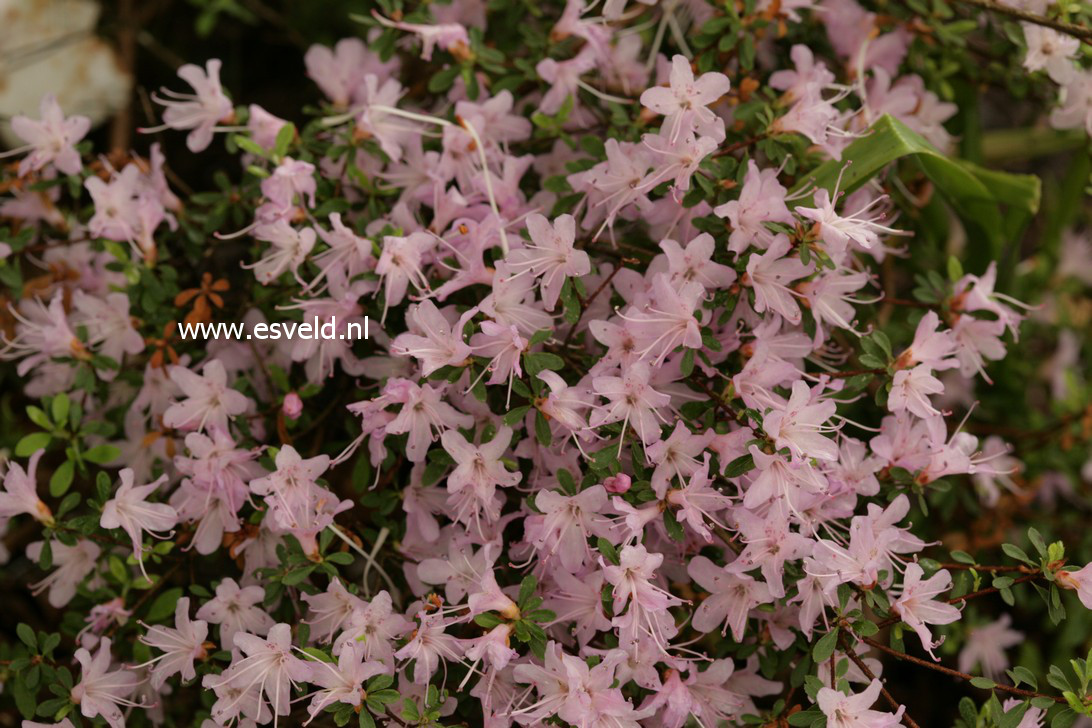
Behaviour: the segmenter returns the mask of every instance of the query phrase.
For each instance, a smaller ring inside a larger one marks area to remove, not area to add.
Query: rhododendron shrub
[[[310,100],[304,107],[268,110],[222,79],[232,62],[196,57],[147,100],[159,113],[129,148],[97,149],[87,121],[51,95],[9,124],[18,139],[0,181],[2,617],[0,723],[18,726],[483,725],[680,728],[685,725],[1064,727],[1092,717],[1092,533],[1087,527],[1092,499],[1092,321],[1088,133],[1092,131],[1092,7],[1082,3],[639,0],[382,2],[354,16],[358,34],[302,53],[294,85]],[[280,323],[334,330],[335,336],[256,336]],[[193,325],[242,323],[242,336],[194,337]],[[219,164],[208,190],[172,169]],[[345,336],[366,321],[368,338]]]

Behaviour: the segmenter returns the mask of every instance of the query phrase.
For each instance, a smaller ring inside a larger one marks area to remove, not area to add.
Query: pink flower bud
[[[606,478],[603,483],[605,489],[609,492],[615,494],[624,494],[630,489],[632,482],[631,477],[623,473]]]
[[[286,418],[293,420],[298,418],[301,414],[303,409],[303,404],[301,399],[296,392],[291,392],[284,397],[282,405],[282,411]]]

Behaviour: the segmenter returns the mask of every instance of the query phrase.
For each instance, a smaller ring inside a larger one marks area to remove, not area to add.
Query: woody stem
[[[871,638],[861,637],[861,641],[895,658],[939,672],[968,681],[973,680],[976,676],[956,670],[919,658],[912,656],[889,647]],[[1061,704],[1066,704],[1066,700],[1060,697],[1000,684],[995,684],[993,688],[1013,695],[1029,698],[1044,697]]]

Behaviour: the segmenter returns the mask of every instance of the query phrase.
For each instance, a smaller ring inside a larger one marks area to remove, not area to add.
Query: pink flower
[[[219,77],[222,64],[219,59],[210,59],[204,70],[193,64],[182,65],[177,74],[194,89],[195,94],[182,94],[163,89],[162,96],[152,95],[153,100],[166,107],[162,117],[166,127],[181,130],[192,130],[187,137],[187,147],[193,152],[200,152],[207,148],[211,142],[216,125],[233,114],[232,102],[223,93]]]
[[[422,269],[422,256],[436,245],[434,238],[426,233],[413,233],[406,237],[388,236],[384,238],[382,252],[375,269],[384,292],[384,308],[383,321],[390,306],[399,304],[404,299],[410,282],[419,290],[426,291],[430,288]]]
[[[264,636],[275,623],[261,606],[266,594],[263,587],[254,585],[241,588],[232,578],[225,578],[216,587],[216,596],[201,606],[196,613],[197,618],[220,626],[220,641],[223,649],[231,649],[234,644],[235,633],[245,632]]]
[[[82,715],[87,718],[102,717],[111,728],[125,728],[125,718],[119,706],[138,708],[140,704],[126,699],[134,692],[141,681],[135,673],[128,669],[110,670],[111,656],[111,639],[103,638],[94,657],[84,648],[76,649],[75,658],[82,668],[80,682],[73,687],[70,694],[72,702],[78,704]]]
[[[32,593],[36,595],[45,589],[49,589],[48,600],[52,607],[61,608],[68,604],[75,595],[79,584],[94,571],[101,552],[101,548],[90,540],[78,540],[74,546],[68,546],[54,539],[51,543],[54,571],[42,580],[31,585]],[[28,545],[26,552],[28,558],[38,562],[45,542],[38,541]]]
[[[771,601],[770,588],[763,582],[757,581],[750,576],[717,566],[704,556],[697,556],[691,559],[687,567],[687,573],[700,587],[710,593],[699,605],[693,616],[693,628],[701,632],[710,632],[723,624],[722,635],[730,629],[735,640],[742,641],[749,612],[755,607]]]
[[[68,175],[77,175],[82,169],[82,162],[75,146],[89,131],[92,122],[85,116],[73,116],[66,119],[54,95],[46,94],[40,100],[40,121],[34,121],[24,115],[17,115],[11,118],[11,128],[15,135],[30,145],[14,151],[33,150],[20,162],[18,174],[21,178],[33,171],[38,171],[50,163],[59,171]]]
[[[463,330],[467,322],[477,313],[477,309],[471,308],[453,323],[449,320],[455,317],[451,307],[442,311],[429,299],[408,308],[406,315],[407,332],[396,337],[391,346],[391,353],[400,356],[412,356],[421,362],[421,375],[426,377],[436,370],[448,365],[457,366],[463,364],[471,355],[472,349],[463,339]]]
[[[163,415],[163,423],[169,427],[186,430],[201,430],[213,428],[227,432],[229,419],[245,411],[251,400],[227,384],[227,373],[222,362],[214,358],[205,364],[200,375],[183,366],[173,366],[169,368],[170,379],[181,389],[186,399],[171,405]]]
[[[787,236],[778,233],[763,254],[752,254],[747,265],[747,273],[743,283],[753,288],[755,297],[755,311],[761,313],[767,311],[779,314],[791,323],[798,324],[801,319],[801,312],[795,298],[795,293],[787,284],[811,274],[813,267],[811,263],[805,265],[797,257],[789,256],[791,244]]]
[[[421,614],[420,624],[406,644],[393,656],[400,660],[414,660],[413,682],[419,684],[427,684],[441,663],[445,661],[460,661],[465,648],[457,638],[444,632],[448,624],[440,617]]]
[[[244,632],[237,632],[234,637],[235,650],[231,665],[218,676],[206,676],[205,686],[214,689],[218,695],[227,688],[241,688],[245,693],[257,685],[256,704],[248,710],[243,708],[248,717],[257,721],[264,711],[268,700],[274,716],[289,716],[291,691],[294,684],[309,681],[314,669],[311,664],[295,656],[291,642],[291,626],[283,623],[274,625],[265,638]]]
[[[717,72],[706,73],[695,79],[689,60],[685,56],[675,55],[672,60],[669,88],[655,87],[643,91],[640,100],[642,105],[665,117],[664,130],[670,129],[670,136],[672,140],[694,133],[711,136],[719,141],[724,139],[723,122],[708,107],[729,91],[731,82],[724,74]]]
[[[314,246],[316,238],[315,230],[311,228],[297,230],[282,219],[270,224],[259,225],[254,231],[254,238],[272,244],[264,256],[254,263],[242,265],[246,269],[254,269],[256,279],[262,284],[268,285],[276,281],[283,273],[291,271],[296,280],[303,285],[297,272]]]
[[[817,695],[816,701],[820,709],[827,718],[828,728],[894,728],[900,724],[906,707],[901,705],[895,714],[882,712],[869,709],[876,701],[879,696],[882,686],[879,680],[875,678],[864,692],[859,694],[849,695],[827,687],[821,688]]]
[[[923,363],[933,370],[943,370],[959,366],[959,362],[951,357],[955,352],[956,346],[951,330],[938,331],[940,320],[936,312],[930,310],[919,321],[912,344],[897,357],[895,364],[895,369],[904,369]]]
[[[616,475],[610,476],[604,480],[603,485],[606,491],[613,494],[624,494],[630,489],[632,482],[630,477],[624,473],[620,473]]]
[[[465,657],[473,663],[485,661],[492,670],[503,670],[513,660],[519,658],[519,653],[512,649],[510,645],[510,635],[514,628],[512,624],[500,624],[482,636],[469,641],[466,646]]]
[[[316,660],[313,664],[309,681],[321,687],[314,694],[308,707],[309,719],[303,725],[310,724],[326,707],[335,703],[343,703],[360,707],[366,694],[362,685],[373,676],[386,672],[386,668],[382,663],[365,661],[352,651],[343,651],[340,656],[336,666],[328,662]]]
[[[775,234],[766,227],[765,223],[770,222],[791,225],[795,221],[785,203],[787,191],[777,180],[779,170],[773,169],[760,170],[754,159],[748,161],[748,168],[738,199],[727,202],[715,208],[714,212],[718,217],[727,218],[732,228],[728,249],[738,255],[751,245],[764,250],[774,241]]]
[[[828,461],[835,461],[839,458],[836,442],[823,435],[838,428],[824,424],[835,414],[837,408],[834,401],[819,399],[802,379],[793,383],[791,397],[783,406],[774,408],[763,418],[762,427],[772,437],[777,448],[788,447],[794,457],[800,459],[815,458]]]
[[[703,286],[697,282],[684,282],[676,288],[666,274],[660,273],[654,276],[652,282],[652,302],[637,310],[631,310],[623,316],[639,345],[644,347],[638,353],[638,358],[652,360],[653,366],[660,366],[670,353],[680,346],[691,349],[702,349],[702,339],[700,327],[700,304],[705,292]]]
[[[540,280],[542,297],[547,310],[554,310],[562,288],[567,277],[581,277],[591,272],[590,259],[585,251],[574,248],[575,234],[575,219],[567,214],[559,216],[552,225],[544,216],[537,214],[527,216],[526,225],[531,238],[531,243],[511,251],[505,259],[515,277],[529,273]]]
[[[294,392],[290,392],[284,396],[282,403],[282,411],[285,417],[290,420],[294,420],[299,418],[303,411],[303,402],[298,393]]]
[[[940,410],[934,409],[928,395],[944,392],[944,385],[932,373],[927,365],[921,364],[911,369],[901,369],[894,374],[892,389],[889,394],[888,405],[891,412],[908,411],[919,417],[924,418],[940,414]]]
[[[593,391],[608,400],[608,404],[593,412],[589,421],[591,428],[622,421],[623,425],[619,449],[624,441],[626,429],[632,426],[646,446],[660,439],[659,411],[670,403],[670,397],[653,389],[649,383],[651,371],[647,364],[640,362],[627,366],[621,376],[600,376],[593,379]]]
[[[934,597],[950,590],[952,585],[951,574],[946,570],[939,571],[927,580],[922,581],[923,569],[916,563],[911,563],[906,566],[901,595],[892,604],[891,611],[896,614],[917,633],[925,649],[934,659],[940,661],[932,651],[943,642],[943,638],[934,642],[926,624],[943,625],[958,621],[962,615],[955,606],[934,599]]]
[[[1089,564],[1076,571],[1057,571],[1057,582],[1062,588],[1076,590],[1081,603],[1088,609],[1092,609],[1092,564]]]
[[[594,485],[571,497],[554,491],[540,491],[535,498],[535,507],[543,513],[543,518],[532,526],[530,517],[526,527],[528,538],[539,553],[539,558],[545,561],[556,554],[562,566],[570,573],[574,573],[593,558],[587,541],[590,536],[608,536],[607,521],[599,515],[607,505],[608,494],[602,485]]]
[[[406,449],[406,457],[412,462],[424,462],[429,445],[436,439],[435,431],[440,432],[456,427],[465,428],[474,424],[473,418],[457,410],[441,398],[442,390],[438,390],[427,383],[421,386],[407,380],[388,380],[388,387],[398,383],[406,394],[398,399],[400,406],[397,416],[385,428],[389,434],[409,433]]]
[[[966,641],[958,656],[958,669],[963,672],[968,672],[980,665],[983,675],[998,680],[1010,663],[1004,651],[1023,642],[1026,635],[1011,628],[1011,615],[1003,614],[1000,618],[993,622],[968,629]]]
[[[51,510],[37,495],[36,469],[41,457],[46,453],[44,448],[32,454],[25,470],[14,460],[8,462],[8,468],[3,478],[2,489],[0,493],[0,529],[6,524],[8,519],[20,514],[28,514],[47,527],[53,527],[54,521]]]
[[[130,468],[124,468],[119,473],[121,483],[111,499],[105,503],[100,520],[100,526],[109,529],[120,528],[128,534],[131,540],[135,557],[147,580],[143,562],[143,535],[145,531],[158,536],[174,527],[178,522],[178,515],[174,508],[166,504],[147,502],[147,498],[167,480],[166,474],[151,483],[139,486],[134,486],[134,471]]]
[[[208,631],[208,624],[202,620],[191,621],[189,617],[189,598],[185,597],[178,600],[175,611],[175,627],[146,626],[148,632],[139,639],[145,644],[160,650],[164,653],[139,667],[154,665],[151,672],[151,684],[154,690],[160,690],[167,678],[177,673],[186,681],[193,680],[196,676],[194,660],[205,659],[207,653],[204,644]]]
[[[667,501],[670,505],[678,507],[677,520],[694,531],[708,543],[713,541],[712,533],[706,524],[707,520],[714,525],[722,528],[726,526],[714,516],[732,505],[731,499],[712,486],[713,479],[709,477],[709,457],[707,452],[702,465],[681,488],[674,489],[667,493]]]
[[[714,262],[712,258],[715,248],[715,241],[709,233],[702,233],[691,240],[684,249],[677,241],[669,239],[662,240],[660,246],[668,261],[671,283],[678,290],[680,285],[693,281],[700,283],[706,290],[727,289],[737,278],[735,271],[730,267]]]
[[[457,430],[447,430],[441,437],[443,448],[456,461],[456,467],[447,479],[447,488],[451,496],[448,502],[456,506],[456,512],[451,515],[468,524],[472,517],[476,519],[480,511],[484,510],[488,521],[494,521],[499,515],[499,505],[494,502],[497,486],[511,487],[519,483],[522,478],[522,473],[508,471],[501,460],[511,441],[513,432],[508,426],[501,426],[491,440],[479,445],[470,444]]]

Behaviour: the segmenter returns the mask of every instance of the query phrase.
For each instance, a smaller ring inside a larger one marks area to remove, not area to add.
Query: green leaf
[[[47,433],[31,433],[20,439],[16,444],[14,452],[17,457],[28,457],[38,451],[48,446],[51,436]]]
[[[663,516],[665,528],[668,535],[672,540],[679,542],[683,541],[685,537],[684,529],[677,519],[673,511],[669,508],[664,510]]]
[[[174,612],[177,602],[183,595],[183,590],[180,588],[173,588],[163,592],[154,600],[147,613],[144,621],[153,622],[167,618]]]
[[[22,677],[17,675],[13,682],[12,694],[17,708],[22,716],[28,720],[34,717],[36,709],[36,700],[35,691],[31,691],[26,685]]]
[[[951,556],[955,562],[974,565],[976,561],[973,556],[963,551],[957,550],[951,552]]]
[[[834,652],[838,640],[839,630],[836,628],[828,632],[815,643],[812,652],[812,657],[818,663],[823,663],[830,659]]]
[[[752,454],[748,454],[732,460],[726,467],[724,474],[726,478],[733,478],[738,477],[752,470],[755,466]]]
[[[503,420],[504,424],[510,427],[521,421],[530,409],[530,405],[526,405],[513,408],[504,415]]]
[[[296,126],[290,122],[283,125],[278,132],[275,140],[274,151],[274,156],[279,159],[284,157],[288,151],[296,136]]]
[[[1032,672],[1027,668],[1023,666],[1017,666],[1007,671],[1016,687],[1022,682],[1030,686],[1033,691],[1038,689],[1037,680]]]
[[[694,366],[695,349],[687,348],[684,353],[680,365],[680,370],[683,377],[689,377],[693,370]]]
[[[540,444],[547,447],[552,443],[552,435],[549,423],[544,414],[540,411],[536,411],[535,424],[535,435]]]
[[[51,404],[52,421],[62,426],[66,423],[71,403],[67,394],[62,392],[54,397]]]
[[[326,561],[334,564],[343,566],[352,563],[354,556],[346,552],[334,552],[336,553],[328,554],[325,558]]]
[[[904,158],[913,158],[928,178],[932,181],[971,231],[980,231],[990,245],[985,257],[1000,257],[1006,240],[1005,219],[998,206],[1003,204],[1027,217],[1039,211],[1041,184],[1037,177],[988,170],[965,160],[954,160],[945,156],[920,135],[889,115],[884,115],[872,125],[868,134],[854,141],[843,153],[841,160],[831,160],[823,164],[797,186],[797,192],[812,184],[817,188],[833,191],[841,175],[840,192],[848,194],[866,183],[892,162]],[[811,195],[805,195],[795,201],[795,205],[812,205]]]
[[[597,543],[597,549],[611,564],[616,565],[620,563],[617,548],[603,537],[599,537]]]
[[[37,641],[34,630],[28,625],[24,623],[19,623],[16,628],[16,633],[20,640],[32,651],[37,651]]]
[[[43,410],[35,406],[28,406],[26,410],[28,417],[34,424],[43,429],[48,430],[53,429],[53,423]]]
[[[496,614],[492,612],[485,612],[474,617],[474,622],[485,629],[492,629],[501,624],[502,624],[502,619]]]
[[[369,711],[367,710],[361,710],[359,714],[359,728],[376,728],[376,724]]]
[[[1014,544],[1008,543],[1003,543],[1001,547],[1003,552],[1011,558],[1024,562],[1024,563],[1034,565],[1035,562],[1031,560],[1024,550]]]
[[[1029,528],[1028,533],[1029,540],[1041,556],[1045,556],[1047,553],[1047,547],[1039,532],[1034,528]]]
[[[91,448],[83,454],[83,459],[95,464],[102,465],[116,460],[120,455],[120,449],[115,446],[106,444],[96,446]]]
[[[529,599],[533,596],[538,583],[537,578],[532,575],[528,575],[522,580],[518,596],[517,603],[521,607],[527,603]]]
[[[977,688],[991,690],[996,687],[996,683],[990,679],[985,677],[975,677],[970,680],[971,685]]]
[[[950,281],[955,282],[963,277],[964,273],[962,265],[958,258],[954,256],[950,256],[947,265],[947,270]]]
[[[563,369],[565,365],[564,361],[561,357],[551,353],[545,352],[537,352],[524,355],[524,365],[528,373],[533,376],[544,370],[559,370]]]
[[[74,461],[67,460],[55,470],[50,479],[49,490],[52,497],[59,497],[65,494],[72,483],[74,478],[75,468]]]

